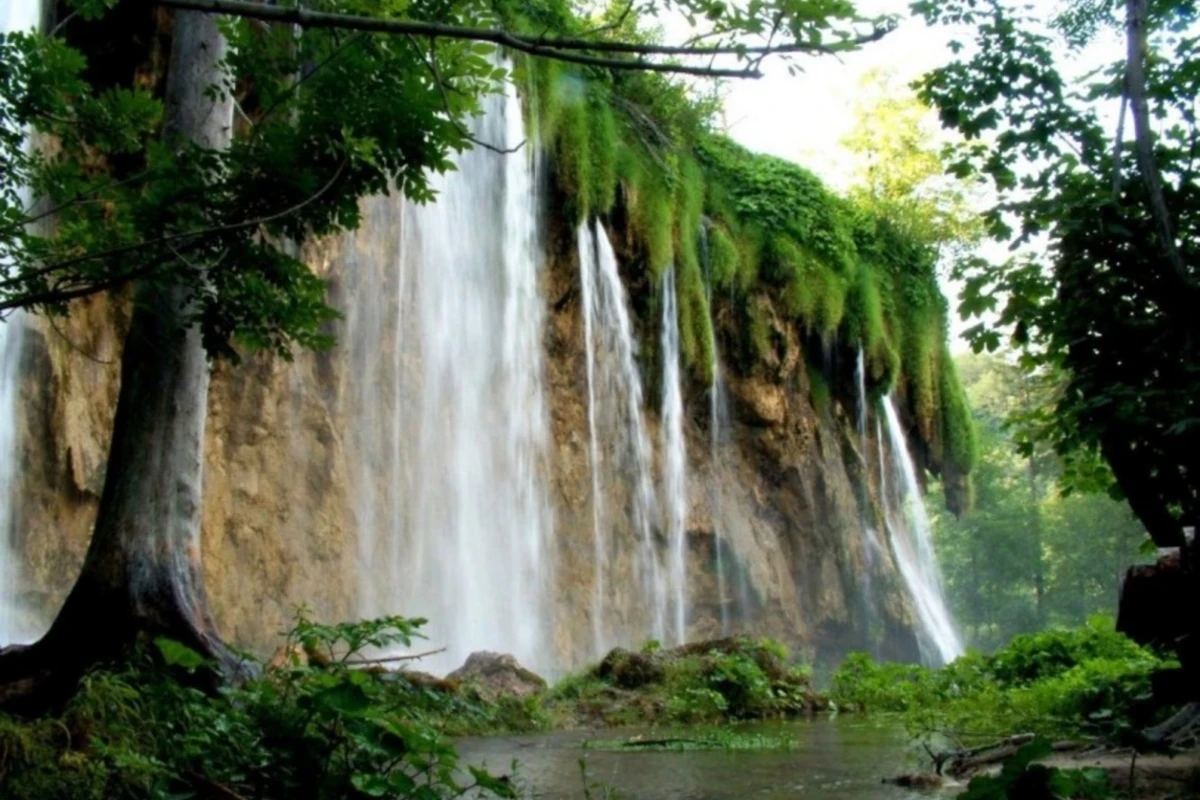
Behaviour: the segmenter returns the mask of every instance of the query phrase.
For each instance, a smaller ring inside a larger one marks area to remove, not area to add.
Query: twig
[[[499,154],[505,155],[517,152],[526,144],[525,139],[512,148],[503,148],[477,139],[455,119],[451,110],[446,86],[436,65],[436,55],[432,39],[430,43],[430,52],[428,57],[412,35],[408,35],[408,39],[418,53],[438,88],[448,118],[463,137],[475,145]]]
[[[326,184],[314,194],[294,205],[278,212],[248,220],[195,231],[175,233],[155,239],[125,245],[102,252],[86,254],[54,263],[0,282],[0,289],[16,285],[28,280],[89,261],[119,256],[145,248],[191,238],[203,238],[257,226],[286,217],[306,207],[324,195],[339,180],[348,162],[344,160]],[[25,305],[19,297],[0,302],[0,310]],[[63,299],[71,299],[82,294],[74,294]]]
[[[390,663],[417,660],[446,651],[446,646],[438,649],[417,654],[384,657],[369,659],[360,659],[350,660],[344,663],[356,665],[364,665]]]
[[[204,791],[211,797],[217,798],[217,800],[245,800],[244,797],[231,789],[196,772],[190,770],[184,773],[187,778],[196,788]]]

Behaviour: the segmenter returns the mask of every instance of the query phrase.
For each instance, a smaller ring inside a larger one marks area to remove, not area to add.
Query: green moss
[[[809,387],[810,401],[817,412],[824,413],[830,410],[832,401],[832,392],[827,379],[819,367],[806,360],[805,364]]]
[[[944,353],[947,309],[937,284],[934,252],[891,223],[833,194],[812,173],[786,160],[755,154],[710,130],[714,105],[693,98],[682,85],[662,76],[641,74],[595,75],[572,67],[538,62],[527,78],[536,89],[542,139],[551,148],[561,205],[577,216],[607,215],[621,197],[629,244],[649,286],[658,286],[667,268],[676,268],[682,358],[695,380],[710,381],[715,358],[711,303],[733,309],[743,328],[734,337],[751,363],[772,355],[769,314],[776,313],[828,342],[857,343],[864,347],[871,391],[882,392],[901,384],[934,471],[966,477],[972,462],[961,389]],[[700,236],[706,235],[708,264],[700,264]],[[769,296],[774,313],[753,299],[761,292]],[[642,302],[640,313],[654,316],[656,303]],[[642,323],[657,330],[649,315]]]
[[[772,336],[767,303],[757,299],[753,299],[745,305],[746,333],[745,341],[749,344],[749,357],[755,361],[764,361],[772,351],[771,335]]]
[[[714,288],[729,289],[736,285],[741,263],[740,249],[723,225],[715,224],[708,228],[708,247],[710,280]]]

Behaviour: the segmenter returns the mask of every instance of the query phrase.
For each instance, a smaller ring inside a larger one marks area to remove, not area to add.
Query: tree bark
[[[81,574],[46,636],[27,648],[9,648],[0,654],[0,704],[40,706],[70,691],[80,673],[94,663],[116,657],[141,633],[172,637],[214,659],[229,678],[241,669],[219,638],[208,607],[200,563],[203,457],[209,366],[199,330],[191,321],[188,288],[147,282],[136,287],[135,306],[122,358],[121,382],[103,490],[93,534]],[[227,147],[231,136],[232,98],[206,96],[206,89],[219,82],[226,46],[214,16],[182,10],[176,14],[167,80],[165,134],[169,140],[187,140],[215,150]]]

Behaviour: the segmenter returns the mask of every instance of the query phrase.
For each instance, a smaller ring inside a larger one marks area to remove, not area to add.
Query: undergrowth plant
[[[0,796],[16,800],[95,800],[239,797],[248,800],[323,800],[335,798],[454,798],[468,796],[514,797],[511,780],[460,763],[442,724],[447,710],[440,690],[420,687],[398,674],[364,666],[364,654],[373,649],[409,645],[423,621],[395,617],[337,625],[322,625],[301,617],[288,637],[287,658],[244,686],[211,690],[201,678],[208,665],[201,656],[180,643],[161,639],[141,650],[122,668],[90,672],[60,714],[27,720],[0,714]]]
[[[989,657],[972,651],[939,670],[915,665],[876,663],[865,653],[851,654],[833,676],[829,696],[838,709],[899,714],[912,733],[922,736],[947,734],[960,739],[990,739],[1016,732],[1058,737],[1105,734],[1116,736],[1148,721],[1151,673],[1163,665],[1161,658],[1113,630],[1111,620],[1095,618],[1078,630],[1045,632],[1015,637],[1009,645]]]

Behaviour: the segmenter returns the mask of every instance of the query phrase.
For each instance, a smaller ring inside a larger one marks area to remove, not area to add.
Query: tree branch
[[[447,647],[442,647],[438,649],[416,654],[393,656],[365,659],[356,659],[345,662],[351,665],[372,665],[417,660],[446,651]]]
[[[168,245],[179,240],[193,238],[204,238],[224,233],[228,233],[264,224],[293,214],[311,204],[327,192],[339,179],[348,163],[343,161],[328,182],[314,194],[302,201],[288,208],[272,214],[197,231],[181,232],[146,241],[137,242],[95,253],[88,253],[51,264],[0,282],[0,289],[11,287],[33,278],[40,277],[73,266],[90,261],[124,255],[145,248],[160,245]],[[25,305],[20,296],[0,303],[0,310]],[[111,288],[106,280],[104,288]],[[79,295],[72,295],[69,299]]]
[[[427,56],[414,37],[409,34],[408,39],[424,63],[440,93],[447,117],[465,139],[478,146],[498,154],[505,155],[517,152],[525,145],[525,139],[512,148],[505,148],[476,139],[466,128],[456,121],[451,111],[447,88],[436,65],[437,56],[434,43],[430,41],[430,52]]]
[[[1176,243],[1172,224],[1154,151],[1147,96],[1144,62],[1146,49],[1147,0],[1126,0],[1126,28],[1127,50],[1126,90],[1134,126],[1139,169],[1148,194],[1150,209],[1165,253],[1177,280],[1188,289],[1192,285]]]
[[[713,77],[758,78],[762,73],[755,69],[718,69],[648,61],[643,58],[619,59],[583,55],[574,51],[590,51],[643,56],[656,55],[674,55],[681,56],[809,53],[826,54],[848,50],[879,39],[891,31],[891,27],[876,28],[872,33],[847,39],[832,45],[819,45],[794,42],[777,45],[744,46],[732,45],[693,47],[543,36],[531,39],[500,29],[477,28],[413,20],[389,19],[314,11],[299,7],[270,6],[241,0],[153,0],[158,4],[173,8],[251,18],[269,22],[290,23],[305,28],[349,29],[389,34],[404,34],[489,42],[533,55],[567,62],[613,69],[650,71]]]

